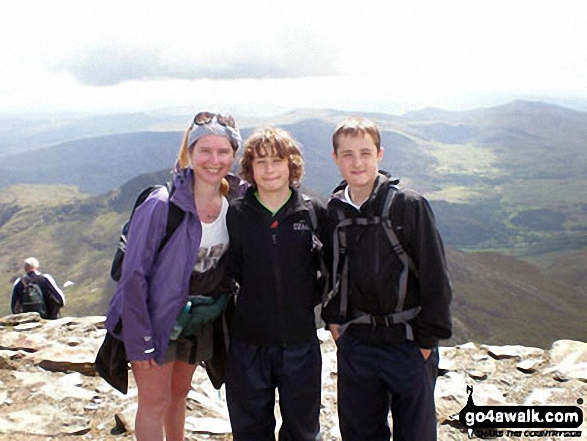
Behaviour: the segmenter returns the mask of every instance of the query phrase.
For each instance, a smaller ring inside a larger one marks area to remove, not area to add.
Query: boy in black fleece
[[[320,302],[316,281],[318,262],[315,239],[307,202],[297,189],[303,172],[303,162],[300,149],[287,133],[280,129],[263,129],[257,131],[246,141],[241,166],[241,176],[252,185],[244,197],[231,202],[227,216],[230,243],[229,248],[231,268],[240,287],[230,325],[230,342],[226,373],[227,402],[235,441],[262,441],[275,439],[275,388],[279,390],[279,403],[283,422],[279,432],[279,440],[320,440],[319,415],[321,391],[321,354],[315,328],[314,307]],[[317,200],[311,200],[320,227],[326,225],[326,209]]]
[[[345,181],[335,190],[328,204],[328,231],[332,241],[334,290],[323,310],[323,316],[338,346],[338,404],[341,433],[344,441],[377,441],[390,439],[388,416],[391,408],[394,440],[436,440],[436,418],[434,400],[434,389],[438,363],[437,340],[451,337],[450,301],[451,288],[447,273],[443,246],[428,201],[416,192],[397,188],[387,174],[379,171],[379,163],[383,155],[378,127],[365,118],[350,118],[339,124],[333,136],[333,157]]]

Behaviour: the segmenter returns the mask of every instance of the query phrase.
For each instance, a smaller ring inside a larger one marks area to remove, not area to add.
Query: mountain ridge
[[[433,207],[448,252],[455,289],[455,319],[458,342],[470,334],[490,343],[495,329],[506,332],[496,343],[520,342],[545,346],[561,328],[567,338],[586,339],[580,325],[587,318],[578,306],[585,293],[585,269],[587,261],[587,198],[583,189],[587,181],[587,159],[583,124],[587,119],[587,114],[541,103],[516,102],[502,107],[455,113],[425,109],[419,118],[371,114],[382,129],[382,144],[386,149],[381,166],[403,179],[401,183],[425,194]],[[1,307],[6,312],[10,294],[10,283],[20,274],[22,258],[35,254],[45,269],[63,283],[68,279],[76,283],[67,289],[72,314],[102,314],[115,287],[107,275],[119,232],[141,187],[166,181],[180,143],[182,132],[142,132],[76,141],[44,150],[54,156],[35,156],[36,160],[57,172],[46,174],[27,171],[27,159],[2,164],[1,169],[13,168],[8,184],[33,175],[61,186],[27,185],[4,187],[0,195],[0,246],[7,251],[0,261],[5,278]],[[327,195],[340,179],[330,153],[331,133],[335,123],[349,112],[307,110],[271,119],[290,132],[303,146],[306,162],[305,186],[316,194]],[[530,324],[512,312],[527,310]],[[545,326],[537,326],[542,316],[550,318]],[[248,127],[242,130],[245,139],[252,129]],[[96,192],[98,181],[104,191]],[[548,113],[555,113],[549,124]],[[520,113],[524,118],[507,116]],[[557,136],[563,128],[566,136]],[[80,182],[87,184],[81,192]]]

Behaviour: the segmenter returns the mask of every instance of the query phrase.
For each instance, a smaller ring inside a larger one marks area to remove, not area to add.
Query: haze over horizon
[[[291,4],[260,0],[246,3],[233,0],[222,0],[199,7],[197,2],[181,1],[170,3],[128,1],[123,3],[109,0],[94,4],[66,0],[21,2],[10,0],[0,3],[0,114],[47,113],[191,112],[206,108],[256,116],[274,115],[298,108],[331,108],[343,110],[401,113],[426,107],[460,110],[498,105],[517,99],[541,100],[587,111],[587,54],[579,43],[587,39],[583,1],[422,1],[405,3],[376,0],[359,6],[350,0],[314,2],[303,0]]]

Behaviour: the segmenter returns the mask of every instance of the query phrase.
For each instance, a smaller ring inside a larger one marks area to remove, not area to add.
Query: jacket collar
[[[379,170],[378,176],[376,177],[373,188],[369,197],[364,204],[369,203],[375,199],[383,185],[396,185],[399,183],[399,179],[390,178],[392,177],[387,171]],[[345,198],[345,190],[348,185],[346,181],[342,180],[339,184],[334,190],[329,200],[333,200],[335,199],[344,202]]]
[[[185,212],[192,212],[196,213],[196,209],[194,199],[193,183],[194,181],[194,173],[192,168],[188,167],[174,174],[173,181],[174,190],[170,200]],[[229,184],[229,191],[226,196],[228,200],[238,197],[243,195],[248,187],[248,184],[243,180],[233,174],[228,174],[225,178]]]
[[[193,188],[194,176],[193,170],[190,167],[175,173],[172,181],[173,189],[173,193],[171,196],[171,201],[185,212],[189,212],[196,213]]]
[[[303,194],[297,189],[290,186],[290,189],[292,193],[290,197],[278,212],[280,216],[287,216],[293,212],[308,210],[308,209],[303,199]],[[262,206],[255,195],[256,188],[252,186],[247,189],[247,191],[243,200],[246,205],[259,208]]]

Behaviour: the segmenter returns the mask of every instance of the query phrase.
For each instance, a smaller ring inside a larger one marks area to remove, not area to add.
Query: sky
[[[300,108],[320,108],[398,113],[430,106],[456,110],[497,105],[518,98],[561,102],[587,102],[587,27],[585,23],[587,8],[584,1],[499,0],[483,1],[304,0],[286,1],[253,0],[181,1],[126,1],[1,0],[0,5],[0,114],[72,112],[88,113],[163,112],[185,109],[203,109],[269,115]]]

